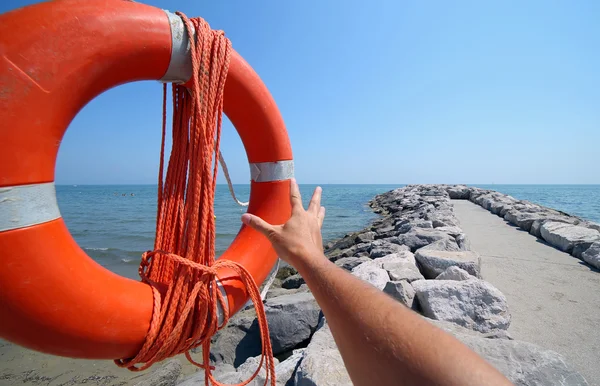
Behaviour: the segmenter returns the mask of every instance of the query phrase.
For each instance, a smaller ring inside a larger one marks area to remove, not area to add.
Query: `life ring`
[[[152,293],[148,285],[116,275],[93,261],[74,241],[60,216],[54,186],[54,166],[61,140],[69,124],[83,106],[106,89],[125,83],[139,80],[186,81],[192,76],[187,37],[182,20],[176,15],[144,4],[119,0],[60,0],[26,7],[0,15],[0,337],[38,351],[69,357],[108,359],[131,357],[139,350],[147,333],[152,312]],[[225,88],[225,112],[236,128],[246,149],[252,175],[249,211],[273,223],[283,223],[290,217],[289,180],[293,175],[293,156],[283,120],[272,97],[258,76],[239,54],[233,52]],[[221,258],[236,261],[249,270],[258,284],[264,281],[277,258],[267,239],[248,227],[242,226],[236,238]],[[226,294],[230,313],[239,310],[249,297],[238,276],[233,271],[222,269],[217,275]]]

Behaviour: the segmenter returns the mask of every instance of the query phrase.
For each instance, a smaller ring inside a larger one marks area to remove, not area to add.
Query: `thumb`
[[[242,223],[243,223],[258,231],[264,235],[268,237],[270,236],[274,229],[274,227],[259,217],[248,213],[244,213],[241,218]]]

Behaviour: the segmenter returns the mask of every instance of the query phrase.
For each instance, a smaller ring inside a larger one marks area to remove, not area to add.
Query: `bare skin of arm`
[[[316,189],[307,210],[303,208],[297,183],[292,179],[291,186],[292,218],[284,225],[272,225],[251,214],[242,215],[242,221],[267,236],[280,257],[296,268],[305,280],[323,311],[352,381],[356,385],[485,385],[511,385],[505,377],[470,349],[450,335],[429,323],[418,315],[376,288],[352,275],[329,261],[323,254],[321,228],[325,214],[325,208],[320,206],[321,188]]]

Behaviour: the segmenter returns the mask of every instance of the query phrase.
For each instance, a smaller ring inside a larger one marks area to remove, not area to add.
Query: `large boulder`
[[[409,251],[408,247],[391,242],[386,239],[382,239],[380,240],[376,240],[371,243],[371,248],[369,252],[369,256],[373,259],[385,256],[391,254],[396,253],[400,253],[404,251]]]
[[[265,310],[268,322],[273,352],[276,355],[290,350],[294,348],[299,344],[309,339],[317,327],[321,311],[316,301],[311,293],[296,293],[298,294],[287,295],[269,299],[265,303]]]
[[[478,277],[480,276],[480,257],[477,253],[470,251],[443,251],[421,248],[415,253],[415,257],[424,276],[429,279],[433,279],[451,266],[457,266],[472,275]]]
[[[249,358],[237,368],[226,366],[218,366],[213,373],[217,381],[227,385],[232,384],[238,384],[247,381],[259,367],[261,357],[258,356]],[[304,349],[294,350],[293,354],[284,361],[280,362],[275,357],[275,369],[276,381],[277,386],[293,386],[293,376],[302,356]],[[200,370],[188,378],[178,386],[195,386],[204,384],[204,372]],[[254,380],[247,384],[250,386],[264,386],[266,376],[265,363],[262,367]]]
[[[411,251],[415,251],[418,249],[440,240],[447,240],[448,242],[456,244],[453,238],[446,233],[434,229],[420,228],[412,228],[408,233],[397,235],[399,236],[389,239],[394,242],[394,243],[407,246]],[[458,246],[456,246],[457,250]]]
[[[300,274],[295,274],[286,278],[282,283],[281,287],[287,289],[294,289],[298,288],[303,284],[305,284],[305,281]]]
[[[294,348],[308,339],[316,328],[320,315],[320,308],[311,293],[300,292],[267,299],[265,303],[265,310],[269,326],[270,337],[274,354],[279,355]],[[258,356],[261,351],[260,333],[254,310],[250,309],[239,312],[231,318],[226,327],[218,332],[212,340],[211,361],[217,364],[227,363],[238,367],[250,357]]]
[[[451,334],[474,351],[503,374],[513,383],[518,386],[584,386],[588,384],[582,376],[566,363],[565,359],[559,354],[553,351],[544,349],[531,343],[507,339],[489,339],[486,335],[457,326],[451,323],[443,322],[427,319],[433,324]]]
[[[385,287],[386,283],[390,280],[388,273],[379,264],[374,261],[369,261],[371,262],[366,262],[356,267],[352,270],[352,274],[361,279],[368,282],[377,288],[381,290]]]
[[[261,350],[261,345],[259,331],[255,313],[253,309],[248,309],[236,313],[229,321],[226,327],[217,332],[211,342],[211,362],[218,364],[224,363],[239,367],[246,359],[260,354]]]
[[[569,253],[572,252],[574,247],[579,244],[588,244],[588,246],[597,241],[600,241],[600,232],[584,227],[558,222],[549,221],[544,223],[541,227],[540,233],[544,240],[553,246],[561,250]]]
[[[365,262],[371,261],[370,260],[370,258],[366,257],[360,257],[355,256],[351,257],[345,257],[335,261],[335,264],[340,267],[349,271],[350,271],[357,266]]]
[[[456,266],[449,267],[443,272],[434,279],[439,280],[453,280],[457,281],[468,280],[474,278],[468,272]]]
[[[327,323],[325,322],[315,333],[304,353],[300,363],[296,371],[294,385],[299,386],[352,386],[351,380],[346,369],[343,361]]]
[[[152,372],[148,377],[140,382],[136,383],[135,386],[172,386],[176,385],[182,370],[182,366],[179,360],[175,359],[171,359],[157,369]]]
[[[411,283],[415,291],[415,296],[424,315],[433,319],[452,322],[464,327],[484,333],[499,329],[505,330],[509,327],[511,318],[505,296],[497,289],[487,282],[475,278],[462,281],[446,280],[422,280]]]
[[[415,292],[412,286],[408,281],[404,280],[398,281],[391,281],[387,283],[383,290],[386,293],[392,297],[405,305],[410,308],[413,306],[414,296],[415,298]]]
[[[470,188],[464,185],[454,185],[456,186],[451,186],[447,188],[446,187],[447,194],[448,193],[450,198],[453,199],[469,199],[470,194],[471,190]]]
[[[275,287],[275,286],[270,287],[266,294],[265,298],[268,299],[277,297],[282,296],[289,295],[302,292],[310,292],[307,285],[303,283],[299,288],[293,289],[287,289],[279,287]],[[253,306],[248,307],[252,309]]]
[[[600,242],[595,242],[581,254],[581,257],[585,262],[598,269],[600,269]]]

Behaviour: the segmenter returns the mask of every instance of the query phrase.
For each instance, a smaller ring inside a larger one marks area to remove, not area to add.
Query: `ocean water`
[[[517,199],[525,200],[562,211],[594,222],[600,223],[600,185],[494,185],[473,185],[481,188],[495,190],[502,193],[510,195]]]
[[[57,196],[61,212],[72,235],[81,247],[97,262],[116,273],[137,279],[137,268],[142,252],[153,248],[157,197],[156,186],[148,185],[138,185],[66,186],[57,186]],[[323,185],[322,203],[328,209],[323,228],[323,237],[325,241],[336,239],[347,233],[361,229],[376,217],[366,204],[374,196],[403,185]],[[496,190],[514,197],[557,209],[600,223],[600,185],[474,185],[479,187]],[[215,208],[217,219],[216,254],[220,254],[228,247],[240,228],[240,216],[246,211],[233,202],[226,185],[218,185],[215,199]],[[249,185],[235,185],[235,191],[241,201],[247,200],[249,195]],[[301,185],[302,198],[306,205],[316,185]]]
[[[72,186],[57,186],[57,197],[61,213],[72,235],[79,245],[96,261],[112,271],[131,278],[138,278],[137,269],[142,252],[153,248],[155,232],[157,188],[151,185],[112,185],[92,186],[88,185]],[[399,185],[323,185],[322,204],[328,209],[323,227],[323,237],[326,241],[340,237],[349,232],[361,229],[374,219],[375,215],[366,204],[375,195],[399,187]],[[246,210],[234,203],[226,185],[218,185],[215,197],[215,213],[217,217],[217,228],[216,253],[221,254],[233,240],[241,225],[240,217]],[[235,191],[241,201],[248,200],[250,185],[235,185]],[[306,206],[316,185],[300,185],[302,197]]]

